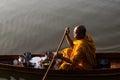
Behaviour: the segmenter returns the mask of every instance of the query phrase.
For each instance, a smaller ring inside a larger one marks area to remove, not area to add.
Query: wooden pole
[[[45,80],[46,76],[47,76],[48,72],[50,69],[53,62],[55,58],[55,56],[53,56],[53,58],[50,63],[46,71],[46,72],[43,77],[42,80]],[[65,29],[64,33],[61,40],[56,52],[58,55],[58,52],[60,49],[65,37],[67,29]]]

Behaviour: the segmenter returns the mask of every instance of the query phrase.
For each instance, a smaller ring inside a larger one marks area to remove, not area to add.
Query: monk
[[[63,49],[61,52],[62,53],[57,55],[57,57],[59,58],[59,62],[61,59],[62,63],[59,67],[60,70],[79,70],[77,69],[89,70],[96,66],[96,55],[95,53],[96,49],[94,43],[94,42],[90,36],[86,34],[86,29],[84,25],[79,25],[75,27],[73,32],[74,38],[74,40],[71,39],[69,33],[70,35],[70,29],[68,28],[66,28],[66,39],[70,47],[68,48]]]

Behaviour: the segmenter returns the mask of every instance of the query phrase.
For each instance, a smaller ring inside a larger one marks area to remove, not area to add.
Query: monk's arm
[[[61,59],[69,63],[72,63],[70,59],[63,57],[61,57]]]
[[[72,40],[69,35],[70,34],[66,34],[66,38],[67,42],[71,48],[73,48],[73,44],[74,45]]]

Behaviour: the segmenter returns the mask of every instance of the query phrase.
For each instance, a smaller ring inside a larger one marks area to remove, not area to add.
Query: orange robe
[[[78,40],[74,40],[73,43],[74,44],[73,48],[66,48],[61,52],[63,55],[63,57],[69,58],[71,60],[72,64],[70,63],[68,63],[64,61],[59,68],[60,69],[66,70],[73,69],[73,70],[78,69],[83,69],[87,70],[92,69],[92,67],[96,66],[96,60],[95,49],[96,51],[94,44],[94,43],[91,37],[87,35],[86,36],[84,39]]]

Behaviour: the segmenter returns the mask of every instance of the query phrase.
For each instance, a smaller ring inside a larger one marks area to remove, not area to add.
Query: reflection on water
[[[25,80],[27,79],[21,78],[16,78],[12,76],[8,77],[10,78],[0,78],[0,80]]]
[[[16,79],[15,77],[11,76],[8,78],[0,78],[0,80],[27,80],[23,78]]]

